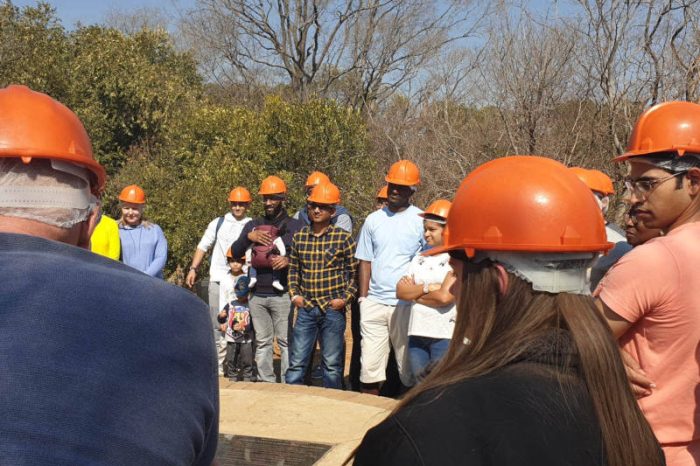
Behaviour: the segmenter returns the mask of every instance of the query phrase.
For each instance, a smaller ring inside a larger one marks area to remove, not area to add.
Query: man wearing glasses
[[[284,375],[288,366],[288,354],[289,318],[291,310],[291,302],[286,290],[288,257],[271,254],[268,267],[257,267],[257,283],[249,303],[250,312],[255,332],[256,345],[255,358],[258,371],[258,381],[277,382],[273,367],[273,341],[275,338],[280,349],[281,381],[284,382]],[[259,193],[263,197],[264,216],[253,220],[245,225],[239,237],[231,246],[232,257],[243,257],[247,249],[256,244],[270,247],[275,239],[270,232],[275,230],[288,251],[291,246],[292,237],[303,225],[301,221],[289,217],[285,208],[287,189],[286,183],[278,176],[269,176],[262,181]],[[273,286],[273,270],[282,271],[280,282],[283,286],[281,291]]]
[[[323,387],[342,389],[344,361],[344,336],[346,325],[345,309],[356,293],[355,277],[357,262],[355,258],[355,242],[349,232],[331,223],[336,207],[340,202],[340,190],[329,181],[315,185],[308,197],[307,212],[312,225],[306,226],[294,235],[289,260],[289,291],[292,302],[298,310],[291,347],[289,368],[286,374],[286,382],[293,385],[302,383],[318,337],[320,336]]]
[[[615,160],[629,162],[630,172],[625,184],[627,189],[626,198],[639,221],[647,228],[659,228],[664,235],[639,246],[621,258],[603,279],[594,294],[622,348],[633,389],[639,398],[640,405],[663,448],[668,466],[700,464],[700,415],[697,396],[700,385],[700,370],[698,360],[700,353],[700,285],[700,105],[686,102],[669,102],[654,106],[642,114],[633,130],[627,152]]]
[[[215,339],[217,346],[219,371],[220,376],[224,375],[223,364],[226,352],[226,344],[224,333],[220,331],[217,316],[220,311],[219,305],[220,283],[229,271],[226,254],[231,245],[239,236],[245,224],[252,220],[246,214],[251,201],[250,191],[243,187],[236,187],[229,194],[230,212],[214,219],[209,223],[194,253],[185,282],[189,289],[193,287],[197,278],[197,272],[208,250],[213,249],[209,271],[208,300]]]

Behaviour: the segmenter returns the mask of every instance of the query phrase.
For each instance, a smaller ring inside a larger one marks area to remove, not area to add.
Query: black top
[[[291,250],[293,235],[305,225],[302,220],[292,218],[288,216],[287,212],[283,209],[278,216],[273,219],[269,219],[265,217],[256,218],[245,224],[238,238],[231,246],[231,250],[234,257],[242,257],[248,248],[254,244],[248,238],[248,234],[256,227],[262,225],[272,225],[281,229],[280,235],[287,251]],[[284,292],[279,291],[272,287],[273,278],[271,268],[257,268],[257,283],[255,288],[253,294],[259,296],[274,296],[284,294]],[[280,270],[280,283],[287,289],[287,269]]]
[[[488,375],[462,381],[451,386],[425,392],[397,413],[369,431],[366,435],[357,453],[355,465],[407,465],[467,465],[471,466],[500,465],[564,466],[605,465],[602,438],[590,397],[583,381],[576,373],[575,360],[565,371],[544,351],[527,357]]]

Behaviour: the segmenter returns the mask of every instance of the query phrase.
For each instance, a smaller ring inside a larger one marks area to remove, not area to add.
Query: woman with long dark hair
[[[655,466],[664,464],[663,455],[630,390],[616,342],[588,293],[587,269],[598,254],[608,250],[603,217],[586,187],[560,163],[541,157],[517,156],[498,159],[478,167],[462,182],[449,213],[445,245],[426,254],[449,252],[456,276],[457,316],[452,342],[446,355],[427,377],[411,391],[386,420],[368,432],[356,453],[355,465],[569,465]]]

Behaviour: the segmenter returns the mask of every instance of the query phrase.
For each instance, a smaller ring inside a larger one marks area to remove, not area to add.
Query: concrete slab
[[[359,443],[367,430],[384,419],[395,405],[395,400],[351,392],[303,386],[291,386],[280,384],[229,382],[222,378],[220,392],[221,411],[220,422],[220,433],[245,436],[330,444],[335,446],[316,464],[327,466],[340,465]]]

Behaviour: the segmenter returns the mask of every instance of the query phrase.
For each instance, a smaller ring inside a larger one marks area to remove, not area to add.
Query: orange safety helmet
[[[668,152],[673,152],[681,156],[688,152],[700,154],[700,105],[695,103],[680,101],[672,101],[658,104],[644,111],[637,121],[630,137],[626,153],[616,157],[614,161],[623,161],[633,157]]]
[[[321,204],[335,205],[341,203],[340,192],[337,186],[330,182],[324,182],[313,187],[311,192],[307,199],[308,202],[311,202]]]
[[[228,198],[228,202],[251,202],[251,197],[250,193],[246,188],[242,187],[237,187],[230,191]]]
[[[120,201],[129,203],[138,204],[146,204],[146,198],[145,193],[142,188],[136,185],[131,185],[124,187],[118,198]]]
[[[10,85],[0,91],[0,157],[19,157],[27,165],[33,158],[52,159],[75,163],[88,169],[96,177],[92,187],[93,193],[98,194],[104,189],[106,177],[105,169],[94,159],[90,140],[86,131],[76,114],[64,105],[45,94],[33,91],[26,86]]]
[[[262,181],[258,194],[263,195],[286,194],[287,190],[286,182],[280,178],[273,175],[269,176]]]
[[[614,188],[613,183],[610,177],[601,171],[593,169],[586,169],[579,167],[573,167],[569,169],[587,186],[593,191],[599,192],[607,196],[615,193]]]
[[[314,171],[308,176],[305,184],[305,188],[313,187],[324,182],[330,182],[330,178],[325,174],[319,171]]]
[[[603,252],[612,248],[613,244],[607,241],[604,220],[600,209],[590,192],[567,167],[549,158],[534,156],[511,156],[493,160],[478,167],[463,180],[453,201],[447,223],[447,235],[443,246],[430,249],[425,255],[431,255],[462,248],[470,258],[478,251],[503,251],[543,253]]]
[[[429,205],[427,209],[418,215],[424,218],[430,215],[447,219],[450,209],[452,203],[448,200],[442,199],[438,199]]]
[[[413,186],[420,184],[420,170],[413,162],[406,160],[401,160],[396,162],[391,166],[385,179],[386,182],[398,185]]]
[[[379,190],[376,197],[377,197],[377,199],[387,200],[388,198],[388,185],[385,185]]]

